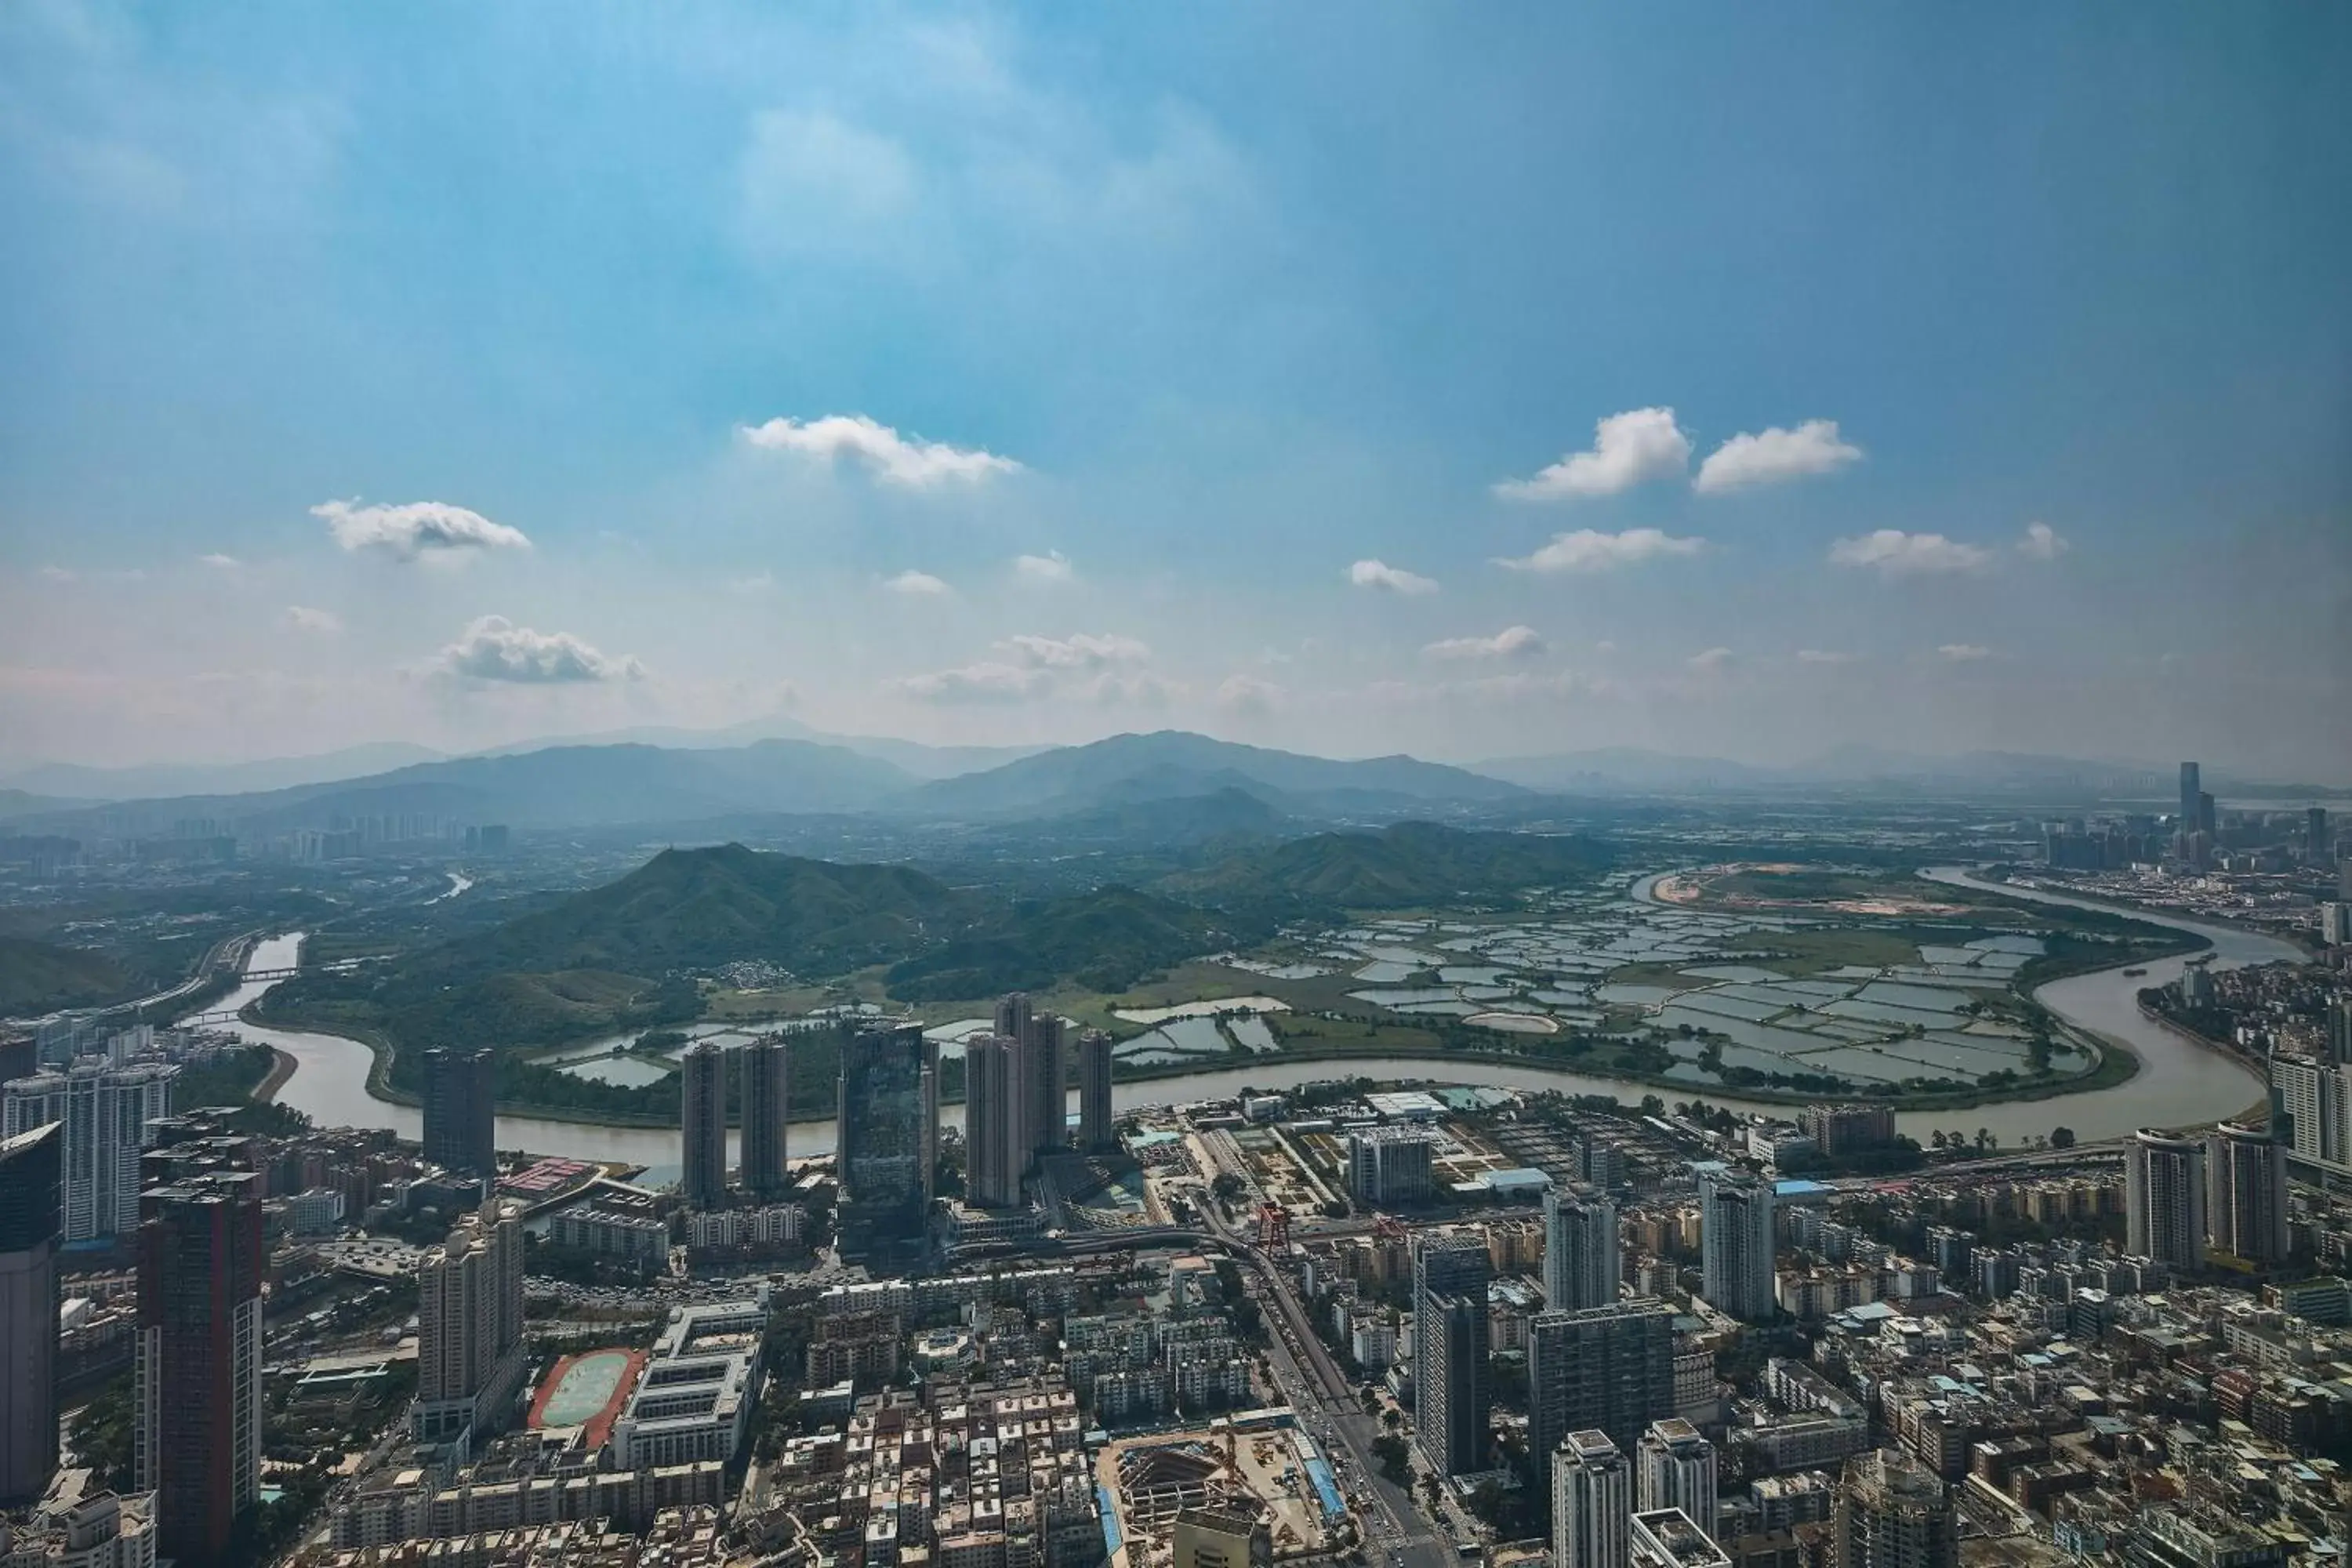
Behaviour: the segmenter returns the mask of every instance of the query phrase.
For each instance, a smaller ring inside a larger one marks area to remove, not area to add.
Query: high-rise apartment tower
[[[727,1080],[727,1052],[715,1042],[705,1040],[689,1047],[681,1057],[681,1190],[689,1208],[707,1209],[724,1206],[727,1196],[726,1091]]]
[[[740,1173],[741,1186],[761,1197],[773,1196],[789,1186],[788,1146],[791,1048],[783,1034],[770,1034],[742,1047],[741,1131]]]

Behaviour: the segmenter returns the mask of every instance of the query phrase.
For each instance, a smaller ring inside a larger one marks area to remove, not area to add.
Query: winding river
[[[2010,1145],[2066,1125],[2084,1142],[2120,1136],[2142,1125],[2185,1125],[2231,1114],[2260,1100],[2261,1078],[2232,1058],[2202,1048],[2145,1018],[2137,1008],[2137,991],[2179,977],[2185,957],[2149,963],[2147,975],[2127,977],[2114,968],[2051,983],[2037,998],[2067,1023],[2129,1048],[2142,1062],[2134,1079],[2110,1089],[2046,1100],[1936,1112],[1897,1113],[1901,1131],[1924,1142],[1933,1131],[1987,1129]],[[1533,1090],[1612,1094],[1629,1101],[1650,1090],[1641,1086],[1505,1061],[1370,1057],[1343,1060],[1277,1061],[1114,1086],[1116,1110],[1233,1096],[1245,1087],[1276,1091],[1345,1075]],[[362,1044],[340,1037],[273,1028],[240,1021],[230,1026],[247,1039],[282,1049],[298,1066],[277,1097],[324,1126],[389,1128],[407,1139],[420,1136],[421,1118],[417,1109],[375,1099],[366,1089],[372,1055]],[[677,1132],[501,1115],[497,1131],[500,1148],[644,1166],[654,1180],[676,1171],[680,1152]],[[2301,958],[2287,943],[2230,926],[2122,909],[2137,920],[2200,934],[2211,942],[2212,964],[2222,968]],[[2032,901],[2110,910],[2115,906],[1979,880],[1963,868],[1937,868],[1923,876]],[[247,963],[248,971],[293,967],[303,938],[298,931],[257,943]],[[795,1155],[831,1152],[836,1130],[829,1121],[793,1122],[790,1140]],[[240,1010],[266,993],[273,982],[248,982],[215,1007]],[[1788,1110],[1708,1093],[1710,1103],[1784,1113]],[[961,1107],[945,1107],[942,1122],[961,1127]]]

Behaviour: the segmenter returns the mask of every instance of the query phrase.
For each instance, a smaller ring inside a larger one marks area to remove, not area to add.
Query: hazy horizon
[[[401,741],[451,752],[646,726],[711,731],[780,713],[813,730],[955,745],[1063,743],[1169,728],[1318,754],[1471,761],[1622,746],[1780,766],[1844,747],[2202,762],[2220,776],[2352,783],[2352,18],[2339,9],[1902,14],[1814,6],[1767,13],[1172,12],[632,10],[180,10],[32,4],[0,11],[0,769],[244,762]]]

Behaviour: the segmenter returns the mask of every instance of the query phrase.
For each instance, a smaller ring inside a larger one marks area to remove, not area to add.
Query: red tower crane
[[[1289,1241],[1289,1215],[1286,1208],[1271,1202],[1261,1204],[1256,1215],[1256,1239],[1259,1247],[1276,1248],[1286,1247]]]

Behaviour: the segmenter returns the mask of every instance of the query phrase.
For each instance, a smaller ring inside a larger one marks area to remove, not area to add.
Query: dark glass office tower
[[[57,1252],[60,1229],[60,1174],[63,1127],[53,1122],[0,1142],[0,1504],[17,1506],[39,1500],[57,1468],[58,1436],[55,1381],[58,1310]]]
[[[839,1080],[837,1112],[841,1250],[850,1258],[892,1253],[919,1256],[924,1248],[935,1152],[937,1050],[917,1025],[860,1032],[845,1049]]]
[[[423,1152],[425,1159],[450,1171],[472,1173],[488,1183],[495,1181],[495,1057],[488,1048],[468,1053],[435,1048],[424,1054]]]

